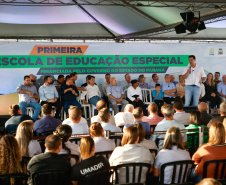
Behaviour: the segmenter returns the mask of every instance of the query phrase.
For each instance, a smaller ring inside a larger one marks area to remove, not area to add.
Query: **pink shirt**
[[[143,116],[142,120],[143,122],[147,122],[151,125],[156,125],[165,118],[161,117],[157,116],[159,115],[150,115],[147,117],[148,116]]]

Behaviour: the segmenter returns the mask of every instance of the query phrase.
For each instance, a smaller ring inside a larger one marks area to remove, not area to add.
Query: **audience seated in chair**
[[[89,129],[90,134],[94,141],[95,145],[95,154],[96,152],[109,151],[113,151],[115,148],[115,142],[113,140],[105,138],[104,135],[104,131],[100,123],[96,122],[92,123]]]
[[[68,125],[72,123],[71,119],[69,118],[65,119],[62,123],[63,124],[68,124]],[[79,123],[88,125],[88,124],[87,120],[83,117],[81,117],[81,119]]]
[[[50,135],[46,137],[45,142],[46,150],[47,152],[37,155],[32,158],[28,164],[27,170],[29,175],[28,182],[29,185],[31,185],[33,184],[32,180],[32,176],[35,172],[39,172],[45,170],[63,170],[67,171],[71,168],[69,163],[63,158],[58,155],[58,154],[61,150],[62,146],[62,142],[60,137],[56,135]]]
[[[53,117],[53,110],[51,105],[49,104],[45,104],[42,106],[42,110],[43,118],[42,118],[39,120],[35,121],[34,126],[34,135],[38,135],[37,136],[41,133],[47,131],[55,130],[61,123],[61,121]]]
[[[175,120],[173,119],[174,111],[173,106],[168,104],[164,104],[162,107],[162,114],[163,114],[165,119],[164,119],[160,122],[159,122],[154,131],[167,131],[170,127],[175,126],[183,130],[185,129],[185,126],[179,123]],[[165,134],[156,134],[151,136],[152,140],[156,142],[156,139],[159,138],[164,138],[165,136]],[[187,141],[187,137],[186,133],[182,133],[183,142],[183,146],[186,146]],[[158,147],[160,150],[162,147],[164,142],[160,141]]]
[[[125,125],[123,129],[124,130],[128,127],[133,125],[137,123],[141,123],[143,126],[145,130],[145,132],[150,132],[150,126],[148,122],[143,122],[142,119],[143,115],[143,111],[142,108],[138,107],[133,110],[134,123]]]
[[[54,135],[58,135],[61,138],[62,142],[62,148],[60,152],[57,154],[67,154],[69,159],[71,156],[72,155],[76,155],[80,156],[80,150],[78,145],[74,143],[71,143],[70,140],[69,140],[72,134],[72,128],[68,125],[59,125],[56,129],[56,131],[54,131]],[[76,160],[72,158],[71,157],[70,162],[71,166],[73,166],[76,162]]]
[[[216,118],[211,119],[207,125],[207,126],[209,129],[211,125],[216,122],[221,122],[222,123],[224,119],[225,117],[226,119],[226,102],[222,102],[220,105],[220,116],[218,117],[214,117]]]
[[[19,145],[19,147],[21,151],[21,155],[24,157],[33,157],[33,156],[41,153],[41,149],[40,145],[37,140],[33,140],[33,129],[34,125],[33,121],[29,120],[24,120],[26,121],[21,122],[18,127],[16,132],[16,136],[15,137]]]
[[[166,104],[171,104],[172,100],[173,102],[176,96],[176,87],[173,82],[172,84],[170,81],[170,79],[171,79],[169,74],[166,74],[165,77],[165,81],[162,85],[162,91],[164,94],[164,102],[168,103]]]
[[[121,82],[121,86],[123,86],[123,90],[125,90],[129,88],[129,87],[132,86],[131,82],[131,78],[130,74],[126,73],[128,74],[125,74],[125,81],[123,81]]]
[[[153,81],[148,84],[149,89],[155,89],[156,85],[156,84],[160,84],[160,85],[162,84],[158,81],[159,79],[159,77],[155,72],[152,76]]]
[[[220,96],[223,102],[224,101],[226,100],[226,75],[223,75],[222,78],[222,82],[221,82],[217,85],[217,89],[218,93]]]
[[[114,116],[115,118],[116,127],[117,126],[123,126],[127,124],[130,124],[134,122],[134,119],[132,115],[134,108],[135,107],[131,104],[127,104],[125,108],[124,107],[124,112],[120,112],[118,113]]]
[[[27,107],[31,107],[34,109],[34,113],[32,117],[33,120],[37,120],[40,113],[41,107],[41,106],[37,101],[36,103],[36,98],[40,97],[38,95],[38,93],[36,87],[33,85],[31,85],[31,80],[29,76],[24,76],[24,84],[21,84],[17,87],[16,92],[17,93],[19,94],[19,105],[23,115],[27,114],[26,113],[26,109]]]
[[[64,110],[68,116],[68,110],[70,106],[71,105],[76,106],[81,109],[82,108],[81,104],[77,101],[77,97],[79,96],[79,93],[76,87],[73,83],[72,78],[71,76],[66,76],[66,83],[62,84],[59,91],[59,96],[60,94],[61,98],[63,104]]]
[[[160,150],[155,159],[154,170],[153,174],[155,177],[159,177],[160,175],[160,169],[162,164],[170,162],[185,160],[191,160],[191,158],[189,154],[184,148],[182,141],[182,136],[178,127],[174,126],[168,129],[165,137],[163,146],[162,150]],[[169,169],[168,168],[167,173],[165,170],[164,180],[164,184],[170,184],[171,182],[171,177],[173,173],[173,168]],[[177,179],[179,174],[180,173],[176,174],[176,179]]]
[[[151,125],[156,125],[161,121],[163,120],[163,117],[159,117],[158,114],[158,107],[156,103],[153,103],[149,104],[148,108],[149,116],[143,116],[142,119],[143,122],[148,122],[150,126]]]
[[[108,91],[106,91],[109,85],[111,85],[111,76],[109,73],[105,74],[105,80],[107,81],[102,84],[103,99],[108,105],[107,105],[109,109],[108,97],[107,92]]]
[[[185,91],[186,85],[185,84],[185,80],[182,75],[179,75],[179,83],[176,84],[175,87],[176,85],[177,98],[181,99],[183,102],[184,104],[185,100]]]
[[[82,114],[82,110],[75,106],[71,107],[70,107],[68,111],[69,113],[69,118],[71,122],[67,123],[69,122],[63,123],[68,125],[71,126],[72,130],[72,134],[74,135],[75,134],[87,134],[89,133],[89,129],[88,125],[81,122]]]
[[[174,111],[175,109],[176,113],[174,113],[173,119],[184,125],[187,125],[185,126],[189,125],[189,121],[190,115],[191,114],[187,113],[184,111],[183,110],[184,105],[182,100],[180,99],[175,99],[174,102]]]
[[[32,120],[32,118],[28,115],[22,115],[22,113],[19,106],[20,105],[14,104],[9,107],[9,113],[11,117],[11,118],[6,121],[5,126],[5,133],[8,134],[15,133],[18,126],[22,121],[27,120]]]
[[[158,152],[158,149],[154,141],[145,139],[145,131],[143,126],[142,123],[137,123],[132,126],[139,128],[138,129],[139,134],[139,138],[138,145],[139,145],[148,149],[148,150],[152,149],[156,149]],[[152,156],[155,157],[155,155]]]
[[[57,81],[56,79],[53,83],[53,84],[58,92],[59,92],[59,90],[61,86],[65,81],[64,75],[58,75]]]
[[[52,83],[52,80],[50,76],[45,76],[44,79],[44,83],[39,89],[39,93],[41,104],[42,105],[46,104],[50,104],[51,106],[55,106],[56,108],[55,118],[60,119],[60,115],[62,107],[62,103],[58,100],[59,96],[57,91],[55,87]]]
[[[222,185],[222,183],[213,178],[206,178],[202,180],[197,184],[195,185]]]
[[[128,101],[124,99],[124,91],[122,86],[117,85],[117,81],[115,77],[112,77],[111,80],[111,84],[108,86],[107,91],[107,95],[110,103],[113,108],[115,114],[117,114],[119,112],[119,108],[117,104],[121,104],[121,111],[123,111],[125,107],[128,103]]]
[[[106,108],[102,108],[99,112],[99,116],[101,120],[102,124],[101,122],[101,125],[104,131],[105,130],[109,130],[111,132],[121,132],[121,129],[120,128],[116,126],[111,124],[110,121],[110,116],[111,118],[110,111],[110,110]]]
[[[147,148],[138,145],[139,137],[139,133],[138,128],[134,126],[129,126],[131,127],[126,128],[121,142],[122,146],[116,147],[111,156],[109,160],[111,166],[116,166],[121,164],[137,162],[135,163],[146,163],[151,164],[151,168],[150,173],[153,169],[153,166],[154,160],[150,152]],[[122,174],[120,171],[120,177],[119,175],[120,183],[124,183],[126,174],[122,172]],[[143,177],[147,177],[146,176],[147,171],[142,171],[143,175],[141,181],[143,183],[147,180]]]
[[[103,100],[99,100],[96,105],[96,109],[97,107],[98,112],[103,108],[107,108],[107,103]],[[91,123],[96,122],[102,123],[100,118],[99,114],[97,115],[92,117],[91,119]],[[113,125],[115,125],[115,120],[114,116],[111,115],[110,119],[110,123]]]
[[[226,153],[225,134],[225,129],[222,123],[220,122],[215,122],[210,126],[209,133],[209,139],[208,143],[201,146],[192,157],[192,159],[195,163],[196,167],[191,175],[191,177],[194,183],[198,183],[202,179],[203,173],[203,166],[206,161],[215,160],[226,159]],[[214,172],[213,168],[214,166],[208,168],[207,174],[207,178],[211,178],[214,177]]]
[[[207,113],[208,107],[208,105],[204,102],[200,102],[202,103],[199,103],[198,107],[198,111],[200,111],[202,115],[202,124],[206,126],[207,126],[207,125],[209,122],[213,117],[212,115]]]
[[[95,151],[95,147],[93,139],[90,137],[85,137],[81,139],[80,147],[81,153],[82,161],[76,164],[72,167],[71,176],[72,184],[75,185],[80,184],[78,185],[87,184],[93,184],[92,179],[85,179],[85,175],[86,175],[93,172],[98,172],[98,171],[106,169],[106,170],[110,168],[109,162],[108,161],[105,157],[101,156],[95,157],[97,156],[94,156]],[[99,182],[100,185],[104,184],[101,182]]]

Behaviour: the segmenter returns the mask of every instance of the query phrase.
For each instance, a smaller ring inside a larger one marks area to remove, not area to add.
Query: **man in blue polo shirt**
[[[171,104],[172,101],[174,101],[174,99],[176,96],[175,91],[176,93],[176,88],[173,82],[172,84],[170,81],[171,78],[169,74],[166,74],[165,77],[165,81],[162,85],[162,91],[164,94],[164,102],[168,103],[166,104]]]
[[[225,101],[226,95],[226,75],[223,75],[222,79],[222,83],[221,81],[217,86],[217,90],[223,101]]]

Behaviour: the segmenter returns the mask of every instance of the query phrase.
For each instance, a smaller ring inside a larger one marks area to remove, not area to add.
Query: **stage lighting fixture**
[[[186,30],[188,30],[191,34],[196,33],[197,28],[199,31],[205,29],[206,29],[205,25],[203,21],[200,21],[200,12],[198,12],[199,16],[197,17],[195,17],[194,12],[184,12],[179,14],[181,15],[181,16],[184,21],[184,23],[182,23],[176,26],[175,29],[176,33],[178,34],[182,33],[186,33]]]

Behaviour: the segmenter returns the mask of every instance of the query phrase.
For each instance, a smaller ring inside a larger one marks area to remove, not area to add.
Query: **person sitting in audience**
[[[27,120],[22,122],[21,122],[18,127],[16,132],[16,136],[15,137],[19,145],[19,147],[21,151],[21,155],[24,157],[34,157],[32,156],[42,153],[40,145],[37,140],[33,140],[33,128],[34,124],[33,121],[29,120]]]
[[[154,101],[158,106],[159,111],[164,103],[164,99],[163,101],[164,94],[161,90],[161,88],[160,84],[156,84],[155,86],[155,90],[152,91],[153,102]]]
[[[116,147],[111,156],[109,160],[111,166],[115,166],[126,163],[132,163],[136,162],[137,163],[147,163],[151,164],[151,168],[150,173],[151,171],[152,173],[154,160],[150,152],[147,148],[138,145],[139,137],[139,133],[138,128],[134,126],[129,126],[131,127],[126,128],[122,138],[121,145],[123,146]],[[120,173],[119,179],[119,183],[121,184],[125,183],[125,175],[124,173]],[[143,170],[142,172],[142,176],[141,183],[143,183],[146,181],[145,177],[146,177],[147,170]]]
[[[219,112],[219,106],[221,102],[221,99],[219,95],[218,96],[217,88],[213,80],[213,75],[214,74],[210,73],[207,75],[207,79],[204,84],[205,88],[205,98],[206,100],[211,102],[211,113],[213,116],[214,112],[214,108],[217,106]]]
[[[176,88],[173,82],[172,84],[170,81],[170,76],[171,75],[167,74],[165,76],[165,81],[162,85],[162,91],[164,94],[164,102],[168,103],[166,104],[171,104],[172,100],[173,102],[176,96],[175,91],[176,93]]]
[[[64,75],[58,75],[58,80],[55,80],[53,84],[56,88],[56,89],[58,92],[61,86],[64,82],[65,80]]]
[[[89,130],[90,134],[94,141],[95,145],[95,154],[96,152],[109,151],[113,151],[115,148],[115,142],[112,140],[108,139],[104,137],[104,131],[100,123],[96,122],[95,122],[91,124]]]
[[[175,80],[175,76],[174,75],[170,75],[170,82],[173,83],[174,83],[175,87],[177,83],[178,84],[177,80],[176,82]]]
[[[192,159],[195,163],[196,167],[193,172],[192,171],[191,177],[194,183],[195,183],[199,182],[202,178],[203,174],[203,166],[206,161],[215,160],[226,159],[226,153],[225,134],[225,130],[223,124],[220,122],[214,122],[211,126],[209,130],[209,139],[208,143],[201,146],[198,149],[192,157]],[[210,165],[208,168],[207,174],[207,178],[213,178],[214,176],[214,169],[215,167]],[[220,171],[220,169],[218,173],[222,172]]]
[[[222,79],[222,83],[221,81],[217,86],[217,91],[220,96],[223,102],[224,100],[225,102],[226,94],[226,75],[223,75]]]
[[[156,103],[152,103],[150,104],[149,104],[148,108],[149,116],[147,117],[148,116],[143,116],[142,120],[143,122],[147,122],[151,125],[156,125],[161,121],[163,120],[163,117],[159,117],[158,114],[158,107]]]
[[[143,110],[139,107],[138,107],[134,109],[133,112],[134,122],[133,124],[129,124],[125,125],[123,130],[127,129],[126,128],[131,126],[137,123],[141,123],[143,125],[145,132],[150,132],[150,126],[148,122],[143,122],[142,120],[143,114]]]
[[[127,124],[130,124],[134,122],[134,119],[132,115],[133,109],[134,111],[134,106],[131,104],[127,104],[125,108],[124,107],[124,112],[120,112],[118,113],[114,116],[115,118],[116,127],[117,126],[123,126]]]
[[[146,107],[142,100],[142,95],[141,88],[137,86],[139,86],[139,85],[137,80],[133,80],[132,81],[131,80],[132,86],[128,88],[127,93],[127,99],[130,104],[134,104],[132,105],[136,108],[137,107],[141,107],[143,109],[144,115],[147,115]]]
[[[88,85],[85,87],[86,91],[83,91],[81,95],[81,98],[85,105],[86,104],[90,104],[88,103],[92,104],[92,105],[96,106],[97,102],[102,99],[99,96],[99,92],[100,92],[99,88],[96,84],[95,86],[95,77],[93,76],[89,76],[88,79]],[[87,101],[86,102],[85,96],[88,96],[88,99],[89,103]]]
[[[46,137],[45,142],[46,152],[35,156],[30,160],[28,164],[27,169],[29,175],[28,180],[28,185],[33,185],[32,179],[32,175],[36,172],[44,170],[46,171],[49,170],[55,170],[70,171],[71,168],[70,163],[69,163],[63,158],[58,155],[58,154],[61,150],[62,146],[62,142],[60,137],[57,135],[50,135]]]
[[[207,125],[208,128],[211,128],[209,127],[213,124],[211,123],[217,122],[221,122],[222,123],[224,119],[225,117],[226,119],[226,102],[222,102],[220,105],[220,116],[218,117],[216,117],[210,120],[210,121]]]
[[[112,132],[121,132],[121,130],[118,126],[117,128],[116,126],[111,124],[110,121],[110,115],[111,117],[110,112],[110,110],[106,108],[102,108],[99,112],[99,116],[101,120],[102,123],[101,124],[104,130],[108,130]]]
[[[61,108],[62,108],[62,104],[59,100],[58,98],[59,96],[57,91],[54,85],[52,85],[52,80],[50,76],[45,76],[44,79],[44,83],[39,89],[39,94],[41,102],[41,105],[48,104],[52,105],[50,106],[55,106],[56,108],[55,118],[60,118]]]
[[[108,104],[108,99],[107,90],[108,86],[112,85],[111,84],[111,75],[108,73],[109,74],[105,74],[105,79],[107,81],[102,84],[103,100]],[[108,107],[109,109],[109,104]]]
[[[71,176],[72,184],[75,185],[89,184],[93,184],[92,179],[84,178],[84,176],[92,172],[97,172],[101,170],[106,170],[110,168],[109,162],[108,161],[105,157],[100,155],[99,157],[94,156],[95,152],[95,148],[94,141],[91,137],[84,137],[81,139],[80,146],[82,161],[78,163],[73,166],[71,172]],[[98,174],[98,175],[102,175],[101,174]],[[106,174],[102,174],[103,175],[105,175]],[[108,178],[107,175],[106,178]]]
[[[110,84],[107,88],[107,95],[115,113],[116,115],[119,111],[119,108],[117,104],[121,103],[121,111],[124,110],[125,107],[128,103],[128,101],[124,99],[124,91],[122,86],[118,86],[117,83],[117,81],[115,77],[112,77],[110,81],[111,81],[111,86]]]
[[[149,89],[154,89],[156,86],[156,84],[160,84],[161,86],[161,83],[157,80],[159,80],[159,76],[157,74],[153,74],[152,77],[153,81],[150,83],[149,84]]]
[[[96,105],[96,110],[97,108],[98,112],[103,108],[107,108],[107,103],[103,100],[99,100]],[[99,114],[97,115],[92,117],[91,119],[91,123],[97,122],[102,123],[100,118]],[[115,120],[114,116],[110,116],[110,123],[113,125],[115,125]]]
[[[34,85],[36,87],[37,91],[39,90],[40,86],[40,85],[36,80],[36,76],[32,75],[34,74],[29,74],[29,76],[31,80],[31,85]],[[39,101],[37,101],[37,99],[40,100],[38,99],[40,98],[36,98],[36,100],[38,103]]]
[[[72,124],[72,122],[69,116],[68,118],[63,121],[62,124],[68,124],[66,125]],[[79,123],[81,124],[85,124],[88,125],[88,124],[87,120],[83,117],[81,117],[81,119]]]
[[[72,128],[68,125],[59,125],[56,129],[56,131],[52,134],[57,135],[61,138],[62,142],[62,148],[60,152],[57,154],[67,154],[70,159],[71,155],[76,155],[80,156],[80,150],[78,145],[70,142],[70,138],[72,134]],[[70,163],[72,167],[76,162],[76,160],[72,158],[71,157]]]
[[[179,83],[176,84],[176,90],[178,99],[179,97],[183,102],[184,104],[185,101],[185,89],[186,85],[185,84],[185,79],[181,76],[183,75],[179,75]]]
[[[146,78],[144,75],[140,75],[138,79],[139,86],[142,90],[142,87],[144,89],[148,89],[148,83],[145,82]]]
[[[12,174],[23,173],[23,170],[21,164],[22,158],[20,149],[16,139],[11,135],[3,135],[0,141],[0,174]],[[4,184],[5,183],[0,180],[0,184]]]
[[[174,110],[177,112],[174,114],[174,118],[173,116],[174,120],[175,120],[184,125],[189,125],[189,122],[190,114],[185,112],[184,110],[183,112],[183,109],[184,105],[182,100],[180,99],[175,99],[174,104]]]
[[[24,76],[24,84],[21,84],[17,87],[16,92],[17,93],[19,94],[19,105],[23,115],[27,114],[26,113],[26,108],[28,107],[32,107],[34,109],[34,113],[32,117],[33,120],[37,120],[40,113],[41,107],[41,105],[34,99],[39,98],[38,93],[36,87],[33,85],[31,85],[31,80],[29,76]]]
[[[184,128],[186,127],[182,124],[173,119],[174,111],[173,106],[168,104],[164,104],[161,109],[162,113],[163,114],[165,119],[158,123],[154,131],[167,131],[170,127],[175,126],[182,130],[186,129]],[[151,136],[152,140],[156,142],[157,139],[161,140],[159,141],[158,148],[161,149],[163,145],[163,140],[165,136],[165,134],[156,134]],[[186,133],[182,133],[183,141],[183,146],[186,146],[187,141],[187,137]]]
[[[78,134],[87,134],[89,133],[89,129],[88,125],[80,122],[82,115],[82,111],[78,108],[75,106],[69,108],[69,117],[71,121],[70,123],[64,123],[66,124],[70,126],[71,126],[72,130],[72,133],[73,135]]]
[[[215,77],[214,82],[216,86],[221,82],[220,77],[220,72],[215,72]]]
[[[61,121],[53,117],[53,110],[51,105],[49,104],[45,104],[42,106],[42,110],[43,118],[42,118],[39,120],[35,121],[34,126],[34,135],[39,136],[40,134],[40,133],[48,131],[52,131],[56,129],[61,123]]]
[[[155,177],[159,177],[160,175],[160,171],[161,165],[165,163],[177,161],[182,160],[191,160],[190,154],[186,151],[182,142],[182,136],[178,127],[173,126],[168,129],[164,140],[163,148],[164,149],[160,150],[155,159],[154,170],[153,174]],[[164,184],[169,184],[171,183],[171,179],[173,172],[173,168],[169,168],[166,172],[165,170],[164,180]],[[175,178],[178,179],[179,173],[178,171]]]
[[[202,124],[206,126],[207,126],[207,125],[209,122],[213,117],[212,115],[207,113],[208,107],[208,105],[204,102],[200,102],[202,103],[199,103],[198,107],[198,111],[200,111],[202,115]]]
[[[190,122],[189,126],[186,127],[187,130],[192,129],[196,129],[200,127],[198,126],[202,126],[206,127],[206,126],[202,124],[202,116],[200,112],[198,111],[193,111],[192,113],[191,111],[190,118]],[[195,138],[194,143],[192,144],[193,140],[192,142],[192,136],[188,135],[187,138],[187,147],[191,148],[193,144],[195,146],[196,146],[198,141],[198,138]],[[207,143],[208,141],[208,136],[204,135],[204,143]],[[191,132],[188,131],[187,134],[192,133],[199,133],[199,131],[195,131]]]
[[[131,86],[132,86],[131,82],[131,78],[130,74],[127,73],[125,76],[125,81],[123,81],[121,82],[121,86],[123,86],[123,90],[127,89]]]
[[[12,116],[11,118],[6,121],[5,126],[5,133],[8,134],[15,133],[18,126],[22,121],[27,120],[32,120],[32,118],[28,115],[22,115],[22,113],[19,106],[20,105],[14,104],[9,107],[9,112],[10,116]]]
[[[156,149],[158,152],[158,149],[154,141],[145,139],[145,131],[143,126],[142,123],[138,123],[134,124],[135,125],[133,126],[138,128],[139,135],[139,139],[138,144],[139,145],[148,149],[148,150],[151,149]],[[152,156],[155,157],[155,155]]]
[[[222,185],[222,183],[213,178],[206,178],[202,180],[197,184],[195,185]]]
[[[65,111],[68,116],[68,110],[70,106],[71,105],[76,106],[81,109],[82,108],[81,104],[77,101],[77,97],[79,96],[79,93],[77,89],[73,84],[72,78],[70,76],[66,76],[66,83],[62,84],[59,91],[59,96],[60,94],[63,105]]]

